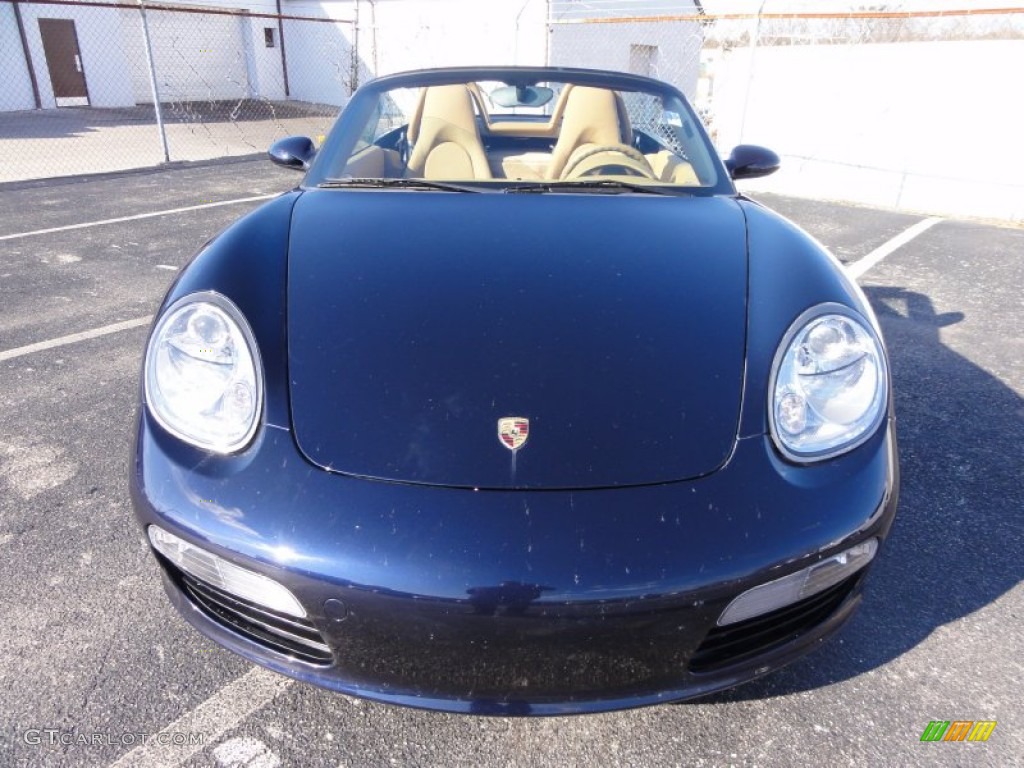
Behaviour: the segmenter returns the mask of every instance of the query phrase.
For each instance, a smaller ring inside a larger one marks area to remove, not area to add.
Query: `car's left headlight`
[[[249,444],[257,428],[263,399],[263,376],[258,350],[247,322],[235,305],[216,292],[200,292],[183,297],[165,311],[153,331],[147,350],[144,375],[146,402],[153,417],[166,429],[181,439],[198,447],[222,454],[233,453]]]
[[[881,344],[871,325],[841,304],[825,304],[811,309],[796,320],[785,336],[775,357],[770,386],[769,419],[772,437],[780,451],[792,461],[809,462],[833,457],[858,446],[873,434],[885,416],[888,399],[888,379],[886,358]]]

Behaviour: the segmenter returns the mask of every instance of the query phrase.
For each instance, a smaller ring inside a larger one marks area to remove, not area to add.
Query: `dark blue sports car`
[[[732,180],[771,173],[779,159],[763,147],[740,146],[723,163],[683,95],[671,86],[637,76],[573,69],[492,68],[426,71],[380,78],[358,90],[319,150],[307,138],[285,138],[270,149],[273,161],[307,172],[301,184],[238,221],[200,250],[164,299],[148,341],[131,483],[133,502],[175,606],[200,632],[256,663],[315,685],[387,702],[461,712],[514,715],[589,712],[684,699],[735,685],[797,659],[842,625],[859,603],[863,578],[893,520],[899,482],[889,369],[877,322],[861,292],[833,257],[793,224],[738,194]]]

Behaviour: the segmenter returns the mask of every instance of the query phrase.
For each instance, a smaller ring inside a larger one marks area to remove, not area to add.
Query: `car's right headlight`
[[[146,403],[155,420],[177,437],[200,448],[223,454],[239,451],[248,444],[257,429],[263,399],[263,377],[258,350],[247,322],[235,305],[222,295],[208,290],[183,297],[166,310],[155,327],[147,349],[144,375]]]
[[[885,353],[879,340],[870,325],[851,310],[839,304],[826,304],[810,309],[795,321],[785,336],[775,357],[769,393],[769,419],[772,437],[780,451],[792,461],[807,462],[830,458],[856,447],[871,436],[885,417],[888,400],[888,377]]]

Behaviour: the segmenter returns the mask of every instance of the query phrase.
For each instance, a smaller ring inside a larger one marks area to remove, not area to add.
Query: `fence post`
[[[739,136],[738,143],[743,143],[744,139],[745,127],[749,103],[755,71],[755,54],[760,35],[763,11],[768,0],[762,0],[759,8],[757,12],[756,20],[753,33],[750,39],[747,80],[745,88],[744,97],[739,129]]]
[[[19,6],[18,0],[14,0],[12,4],[27,69],[33,93],[35,108],[42,109],[37,80],[34,69],[34,65],[27,41],[22,18]]]
[[[545,31],[544,66],[551,66],[551,40],[553,33],[553,17],[552,0],[545,0],[546,6],[545,16],[546,18]]]
[[[350,91],[349,96],[353,94],[359,86],[359,65],[360,61],[359,57],[360,15],[360,5],[359,0],[355,0],[355,20],[351,28],[353,33],[353,38],[351,46],[351,71],[349,87]]]
[[[155,109],[156,119],[165,163],[170,161],[168,142],[162,115],[162,108],[160,100],[148,26],[147,18],[144,5],[144,0],[139,0],[140,12],[151,91]]]
[[[279,35],[279,39],[284,90],[285,99],[290,99],[290,90],[287,63],[285,48],[285,39],[281,4],[281,0],[276,0],[277,19]]]

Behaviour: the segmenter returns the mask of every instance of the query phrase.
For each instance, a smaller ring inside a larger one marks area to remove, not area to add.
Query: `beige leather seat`
[[[471,94],[465,85],[458,84],[424,88],[406,134],[412,147],[405,176],[415,178],[456,180],[492,178],[475,119]]]
[[[546,175],[548,179],[559,179],[572,155],[582,148],[604,145],[632,144],[632,131],[623,102],[616,92],[607,89],[584,86],[573,86],[566,99],[561,127]]]

